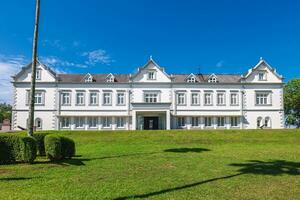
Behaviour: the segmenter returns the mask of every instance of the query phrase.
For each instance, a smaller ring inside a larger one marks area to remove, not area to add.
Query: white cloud
[[[95,65],[100,63],[101,64],[109,65],[114,61],[111,57],[106,51],[102,49],[100,49],[96,50],[87,52],[85,52],[81,55],[87,57],[88,61],[84,62],[87,64],[91,65]]]
[[[58,73],[62,72],[66,72],[66,70],[62,68],[67,67],[74,67],[83,68],[87,68],[88,66],[84,64],[76,63],[60,59],[60,58],[53,56],[49,56],[47,57],[42,57],[40,58],[41,62],[49,66],[50,67],[54,67],[55,69]]]
[[[224,65],[224,61],[222,60],[220,60],[216,65],[217,68],[222,68]]]
[[[3,102],[12,103],[12,94],[13,96],[12,90],[13,92],[11,81],[12,81],[11,76],[15,75],[25,64],[28,64],[28,61],[24,56],[20,55],[15,55],[17,56],[11,55],[8,56],[0,54],[0,89],[0,102]]]

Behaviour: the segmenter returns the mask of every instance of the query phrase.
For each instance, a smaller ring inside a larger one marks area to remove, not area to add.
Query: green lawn
[[[43,158],[38,158],[35,164],[0,165],[0,193],[1,199],[176,199],[180,200],[193,199],[300,199],[300,130],[269,130],[231,131],[166,131],[108,132],[60,132],[76,141],[77,149],[77,155],[74,159],[55,164],[49,162]]]

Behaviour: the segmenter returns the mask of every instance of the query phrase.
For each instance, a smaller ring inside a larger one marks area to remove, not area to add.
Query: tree
[[[1,103],[0,106],[0,122],[1,124],[4,119],[10,119],[11,121],[11,113],[12,109],[11,105],[5,103]]]
[[[299,128],[300,126],[300,78],[290,80],[285,86],[284,89],[284,99],[285,113],[290,116],[294,116],[297,120],[297,128]]]
[[[36,0],[36,9],[35,24],[34,31],[33,44],[32,63],[31,83],[30,98],[29,118],[28,131],[28,135],[31,136],[33,135],[34,121],[34,113],[35,95],[35,90],[36,74],[37,56],[37,49],[38,35],[39,25],[40,7],[40,0]]]

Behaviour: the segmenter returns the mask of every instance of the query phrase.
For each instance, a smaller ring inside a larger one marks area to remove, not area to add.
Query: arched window
[[[262,123],[262,117],[258,117],[257,120],[257,128],[262,128],[263,124]]]
[[[264,121],[264,127],[270,128],[271,126],[271,121],[270,117],[266,117]]]
[[[40,118],[36,118],[35,123],[36,129],[42,129],[42,120]]]

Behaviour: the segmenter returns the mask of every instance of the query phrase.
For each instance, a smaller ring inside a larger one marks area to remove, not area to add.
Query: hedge
[[[45,136],[49,134],[50,133],[46,133],[41,132],[37,133],[34,133],[33,137],[36,139],[37,143],[37,155],[41,156],[45,156],[46,155],[45,150],[45,146],[44,144]]]
[[[4,136],[0,136],[0,164],[6,164],[15,163],[16,161],[28,163],[31,163],[35,160],[37,152],[37,145],[36,140],[32,137],[27,137],[12,135],[2,135]]]
[[[45,148],[46,156],[52,161],[56,161],[61,160],[66,158],[70,158],[74,156],[75,154],[75,145],[74,141],[68,138],[60,136],[55,134],[50,134],[52,135],[47,135],[45,138]]]

